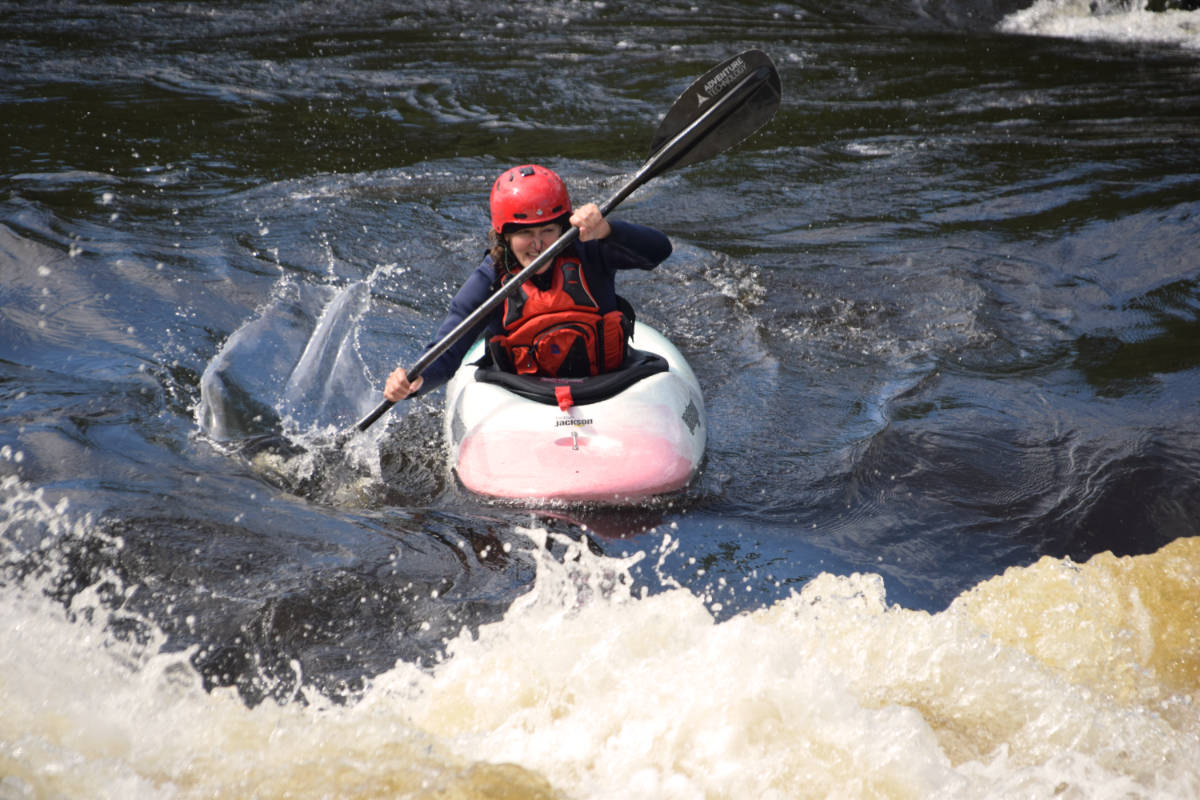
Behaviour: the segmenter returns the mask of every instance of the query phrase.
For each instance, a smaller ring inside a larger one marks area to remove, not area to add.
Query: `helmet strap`
[[[515,255],[509,243],[505,240],[503,251],[503,262],[502,266],[506,275],[511,275],[520,271],[521,266]]]

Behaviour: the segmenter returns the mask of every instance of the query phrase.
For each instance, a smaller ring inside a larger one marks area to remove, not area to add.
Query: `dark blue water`
[[[628,574],[637,592],[683,585],[720,620],[777,603],[822,573],[882,575],[889,603],[937,613],[975,584],[1041,558],[1144,555],[1200,531],[1200,47],[1194,13],[1042,2],[1037,19],[1008,17],[1021,3],[663,4],[553,2],[532,4],[334,4],[0,3],[0,132],[0,470],[5,483],[3,583],[69,604],[92,591],[126,640],[164,638],[212,688],[231,685],[249,705],[307,688],[345,700],[395,663],[433,664],[458,630],[499,620],[531,586],[537,563],[522,526],[553,531],[603,557],[648,553]],[[769,127],[733,151],[651,181],[615,212],[669,233],[676,252],[658,271],[625,279],[621,291],[685,353],[703,385],[711,426],[705,469],[691,488],[666,502],[636,510],[535,509],[489,504],[459,489],[445,470],[439,395],[405,403],[342,448],[344,430],[377,402],[388,370],[416,359],[484,246],[487,190],[509,165],[537,160],[566,176],[576,203],[605,198],[640,166],[660,117],[695,76],[749,46],[770,53],[784,82],[783,106]]]

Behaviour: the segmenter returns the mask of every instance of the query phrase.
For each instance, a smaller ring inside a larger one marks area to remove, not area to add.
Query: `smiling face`
[[[522,267],[527,267],[544,251],[548,248],[561,236],[563,231],[562,226],[556,223],[550,223],[523,228],[504,234],[505,239]],[[550,265],[549,261],[538,273],[544,272]]]

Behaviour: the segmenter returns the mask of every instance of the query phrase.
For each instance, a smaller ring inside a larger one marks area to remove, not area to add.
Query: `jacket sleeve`
[[[484,262],[474,270],[453,298],[447,315],[426,350],[438,342],[476,309],[485,302],[492,292],[493,270],[490,258],[485,258]],[[422,372],[424,383],[414,396],[430,393],[445,384],[457,369],[468,351],[475,341],[488,327],[492,319],[485,317],[476,327],[462,336]]]
[[[672,246],[668,237],[656,229],[622,220],[608,219],[612,231],[607,238],[577,244],[581,248],[591,248],[594,252],[594,258],[609,270],[628,269],[653,269],[672,253]]]

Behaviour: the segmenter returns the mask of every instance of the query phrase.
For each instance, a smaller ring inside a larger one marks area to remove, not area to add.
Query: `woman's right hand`
[[[394,403],[409,396],[420,388],[423,382],[423,376],[418,376],[416,380],[410,383],[407,377],[406,371],[402,368],[396,368],[387,378],[384,395],[387,400]]]

